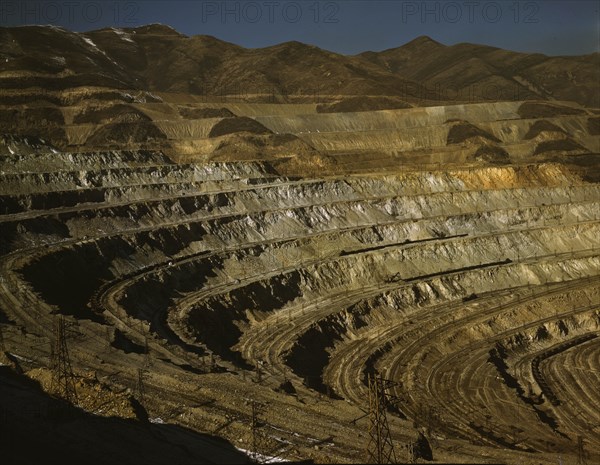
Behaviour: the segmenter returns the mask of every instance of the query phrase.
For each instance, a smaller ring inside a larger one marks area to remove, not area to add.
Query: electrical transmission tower
[[[6,351],[6,347],[3,334],[2,326],[0,323],[0,352],[4,352]]]
[[[149,351],[148,334],[144,332],[144,365],[143,365],[145,369],[149,368],[151,364]]]
[[[251,424],[252,446],[251,455],[254,462],[258,463],[262,463],[262,456],[259,450],[262,450],[263,444],[262,436],[260,432],[261,423],[259,418],[260,414],[264,412],[265,405],[261,404],[254,400],[251,400]]]
[[[577,465],[587,465],[586,454],[586,452],[584,448],[584,443],[583,438],[580,434],[577,438],[578,440],[578,456]]]
[[[145,405],[145,395],[146,397],[144,381],[145,370],[142,368],[138,368],[138,374],[135,392],[136,397],[139,403],[143,406]]]
[[[389,428],[386,409],[387,404],[386,395],[386,386],[382,377],[373,376],[369,374],[368,378],[369,398],[369,440],[366,451],[366,463],[375,463],[379,464],[390,463],[396,463],[396,458]]]
[[[257,362],[255,366],[256,375],[255,382],[260,384],[262,381],[262,371],[261,362]]]
[[[106,329],[106,336],[105,334],[107,345],[107,350],[110,352],[112,348],[112,339],[111,330],[109,326],[107,326]]]
[[[72,368],[68,351],[66,331],[67,325],[63,316],[61,314],[55,322],[54,335],[54,343],[52,347],[51,360],[52,377],[50,390],[53,394],[58,396],[73,404],[77,404],[78,401],[75,384],[75,379]]]

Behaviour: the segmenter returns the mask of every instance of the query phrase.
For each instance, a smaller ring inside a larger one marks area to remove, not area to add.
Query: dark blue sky
[[[491,45],[516,51],[544,53],[550,55],[576,55],[600,51],[600,17],[598,1],[558,1],[550,0],[528,1],[502,1],[468,0],[463,1],[345,0],[332,1],[324,0],[239,0],[222,1],[186,0],[140,0],[136,1],[92,0],[37,1],[19,0],[0,0],[0,25],[7,26],[30,24],[53,24],[77,31],[85,31],[109,26],[130,27],[156,22],[167,24],[188,35],[207,34],[247,47],[263,47],[294,39],[343,54],[353,54],[368,50],[378,51],[399,46],[421,35],[427,35],[444,44],[467,42]]]

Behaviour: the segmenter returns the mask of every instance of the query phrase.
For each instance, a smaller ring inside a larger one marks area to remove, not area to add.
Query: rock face
[[[49,28],[1,29],[0,82],[0,342],[6,364],[39,380],[56,364],[56,318],[68,320],[67,346],[79,388],[106,394],[106,406],[88,394],[82,407],[96,414],[120,411],[109,399],[127,399],[152,423],[169,423],[225,437],[241,449],[297,461],[362,462],[370,429],[368,376],[377,373],[386,380],[387,420],[398,459],[456,462],[554,463],[557,455],[576,461],[579,435],[591,462],[600,460],[598,431],[599,333],[600,134],[597,109],[592,108],[581,76],[577,95],[555,88],[549,76],[534,82],[531,69],[572,64],[586,76],[595,57],[556,60],[464,45],[448,47],[423,37],[399,49],[355,57],[343,57],[295,42],[252,51],[208,37],[188,38],[167,27],[156,25],[131,30],[101,30],[81,35]],[[413,95],[399,95],[398,86],[460,71],[459,55],[469,51],[470,78],[493,82],[512,79],[530,89],[530,100],[446,102],[438,94],[423,101]],[[237,84],[276,82],[292,90],[293,99],[280,86],[265,100],[258,87],[243,97],[198,95],[203,89],[216,90],[226,75]],[[158,428],[185,452],[198,443],[185,429]],[[320,101],[304,93],[314,81],[328,97]],[[512,74],[489,75],[501,60],[512,63]],[[333,84],[314,73],[331,72],[342,84]],[[419,64],[417,58],[425,52],[439,59]]]
[[[203,393],[217,403],[206,409],[194,409],[186,424],[196,425],[232,411],[248,414],[233,391],[238,388],[274,405],[264,428],[283,428],[300,455],[350,461],[359,443],[359,426],[336,433],[331,446],[317,449],[302,434],[326,434],[335,418],[352,417],[365,402],[364,373],[375,370],[396,382],[397,411],[405,420],[390,420],[395,441],[410,443],[411,421],[427,426],[430,435],[462,440],[468,455],[478,450],[511,462],[503,450],[512,449],[510,457],[526,457],[530,450],[546,451],[550,438],[562,454],[576,453],[569,434],[582,434],[591,444],[598,440],[590,431],[597,394],[591,372],[569,369],[584,363],[597,370],[598,289],[599,186],[580,181],[561,164],[552,164],[404,171],[386,175],[285,177],[264,161],[174,165],[162,153],[149,151],[61,152],[41,142],[5,137],[1,181],[2,286],[1,295],[4,340],[15,354],[39,364],[48,355],[40,342],[52,338],[53,314],[60,313],[77,322],[81,337],[70,341],[73,366],[94,368],[101,377],[117,370],[123,373],[111,383],[134,383],[136,373],[127,370],[150,358],[153,393],[148,410],[172,416],[176,405],[193,407],[193,400],[181,395],[194,383],[208,383]],[[295,407],[284,417],[275,413],[298,400],[309,402],[326,393],[334,411]],[[454,457],[439,440],[434,457]],[[507,402],[520,406],[518,410],[506,409]]]
[[[290,159],[287,168],[304,173],[311,166],[334,173],[396,168],[400,165],[497,164],[554,161],[568,162],[593,179],[599,174],[586,168],[597,163],[599,148],[596,83],[600,80],[598,56],[548,58],[542,55],[526,55],[466,43],[448,47],[423,37],[400,48],[350,57],[339,55],[295,42],[259,49],[247,49],[206,36],[187,37],[163,25],[133,29],[104,29],[83,34],[50,27],[0,28],[0,133],[41,138],[66,152],[136,149],[162,150],[174,160],[188,162]],[[499,89],[496,95],[482,95],[485,86]],[[457,91],[449,97],[448,87]]]

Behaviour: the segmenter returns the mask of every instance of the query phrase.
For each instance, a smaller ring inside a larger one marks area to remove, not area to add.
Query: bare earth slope
[[[540,54],[529,54],[513,52],[493,47],[464,43],[446,47],[424,35],[403,46],[377,53],[366,52],[358,56],[364,58],[399,76],[422,83],[432,94],[439,93],[441,98],[463,100],[470,97],[483,100],[512,100],[533,99],[568,100],[592,107],[600,106],[598,87],[600,64],[600,53],[575,57],[550,57]]]
[[[84,85],[156,91],[182,92],[201,95],[261,95],[279,100],[321,98],[349,95],[400,96],[409,102],[518,100],[531,99],[568,100],[592,107],[600,107],[597,86],[600,76],[600,58],[598,54],[576,57],[549,57],[539,54],[523,54],[480,45],[460,44],[448,47],[423,36],[401,47],[381,52],[366,52],[357,56],[343,56],[295,41],[261,49],[247,49],[207,36],[187,37],[166,26],[151,25],[134,29],[105,29],[79,34],[52,27],[0,28],[0,81],[4,89],[40,86],[46,89],[62,89]]]
[[[290,42],[262,49],[247,49],[207,36],[184,36],[165,26],[155,25],[134,29],[105,29],[83,34],[76,34],[58,28],[38,27],[0,28],[2,86],[8,89],[41,83],[45,89],[63,89],[80,85],[191,93],[200,95],[259,94],[280,96],[284,99],[293,97],[310,98],[315,95],[380,95],[397,94],[406,89],[417,96],[420,87],[417,83],[386,72],[369,62],[356,57],[347,57],[296,42]]]
[[[49,380],[50,348],[57,314],[64,315],[75,327],[68,340],[73,367],[78,383],[82,408],[97,409],[86,392],[97,384],[114,392],[137,391],[138,368],[144,369],[144,405],[151,418],[226,437],[245,450],[251,445],[252,401],[261,402],[260,452],[296,460],[360,462],[364,457],[366,419],[353,423],[366,407],[365,375],[376,372],[397,383],[393,393],[401,400],[389,423],[399,455],[421,430],[432,444],[436,461],[480,462],[482,456],[505,463],[554,463],[556,454],[575,458],[579,434],[592,452],[600,445],[597,427],[597,337],[600,326],[598,275],[598,184],[583,183],[558,164],[406,171],[381,175],[284,177],[263,162],[172,164],[159,151],[62,152],[13,137],[2,157],[2,277],[0,297],[3,341],[12,358],[30,377]],[[119,397],[108,397],[104,407],[110,410]]]

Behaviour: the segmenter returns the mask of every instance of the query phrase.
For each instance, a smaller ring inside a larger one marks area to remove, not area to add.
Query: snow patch
[[[176,29],[166,24],[160,23],[152,23],[148,25],[149,27],[154,26],[158,26],[166,28],[171,30],[179,34]]]
[[[150,96],[150,97],[155,99],[161,102],[164,100],[160,97],[150,92],[146,92],[146,94]]]
[[[18,355],[13,353],[8,353],[12,356],[19,360],[27,362],[32,362],[32,360]]]
[[[13,27],[33,27],[48,28],[62,32],[66,32],[68,33],[71,32],[62,27],[54,25],[55,24],[48,24],[42,25],[44,24],[39,24],[35,25],[25,24],[26,25],[16,26]]]
[[[279,457],[274,457],[261,454],[252,452],[238,447],[235,448],[242,452],[250,457],[250,458],[258,463],[279,463],[288,462],[288,461]]]
[[[130,34],[127,33],[121,29],[116,28],[112,28],[113,32],[120,36],[121,39],[128,42],[135,43],[131,38]]]
[[[82,36],[82,38],[87,44],[96,49],[99,51],[99,50],[95,43],[90,39],[86,37]]]
[[[68,32],[65,28],[58,26],[57,26],[53,24],[48,24],[46,26],[55,30],[64,31],[64,32]]]
[[[154,424],[165,424],[164,420],[162,418],[158,417],[154,418],[150,418],[149,421]]]
[[[109,57],[105,52],[97,47],[97,46],[91,39],[84,36],[80,36],[84,41],[98,53],[100,53],[103,55],[110,61],[114,64],[118,66],[120,66],[116,62]]]

